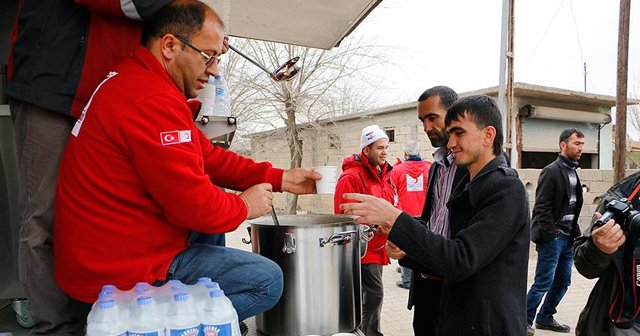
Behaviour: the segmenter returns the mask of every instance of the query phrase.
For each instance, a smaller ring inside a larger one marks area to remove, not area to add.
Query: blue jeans
[[[186,284],[193,284],[201,277],[209,277],[220,285],[236,310],[240,321],[268,310],[278,302],[283,290],[283,275],[279,266],[272,261],[259,255],[252,253],[222,246],[224,239],[224,235],[191,234],[192,243],[186,250],[177,255],[171,264],[167,276],[167,280],[177,279]]]
[[[544,295],[547,294],[539,312],[536,317],[536,321],[542,323],[550,323],[553,319],[553,315],[557,312],[556,308],[565,294],[571,282],[571,277],[573,258],[572,247],[567,236],[560,234],[557,238],[551,241],[537,244],[536,249],[538,256],[534,282],[527,295],[527,320],[529,325],[533,324],[534,316],[539,305]]]

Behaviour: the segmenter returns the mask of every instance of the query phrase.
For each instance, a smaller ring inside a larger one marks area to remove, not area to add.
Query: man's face
[[[208,68],[205,64],[206,60],[200,53],[176,40],[176,42],[181,50],[177,52],[176,58],[171,66],[167,68],[167,72],[177,86],[184,94],[188,98],[195,98],[208,82],[209,76],[216,76],[219,74],[217,62],[213,62]],[[201,30],[194,35],[189,42],[194,46],[212,57],[218,57],[223,49],[223,42],[224,32],[219,23],[214,20],[212,16],[207,15]]]
[[[570,159],[576,161],[580,159],[583,149],[585,142],[583,136],[582,138],[578,137],[576,133],[574,133],[564,142],[560,143],[561,154]]]
[[[368,158],[372,165],[377,166],[381,166],[385,164],[389,140],[384,138],[377,140],[373,143],[363,149],[364,155]]]
[[[425,133],[427,134],[432,146],[435,148],[445,146],[448,140],[448,135],[445,129],[444,124],[446,113],[446,109],[441,105],[439,96],[432,96],[418,104],[418,119],[422,122]]]
[[[487,130],[488,126],[481,129],[480,130],[470,118],[465,114],[457,120],[452,120],[447,130],[449,137],[447,147],[454,153],[456,165],[468,166],[478,161],[480,157],[484,155],[488,151],[492,151],[492,142],[487,146],[489,139],[487,137]]]

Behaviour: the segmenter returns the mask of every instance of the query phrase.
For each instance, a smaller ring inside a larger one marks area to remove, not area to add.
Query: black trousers
[[[417,336],[427,336],[438,335],[438,323],[442,290],[442,280],[429,280],[421,278],[417,275],[414,279],[414,295],[413,299],[414,307],[414,315],[413,322],[414,334]]]
[[[363,311],[362,322],[360,328],[366,336],[381,336],[383,335],[380,329],[380,319],[383,300],[383,293],[382,272],[383,266],[378,264],[365,264],[361,266],[361,271],[363,299]]]

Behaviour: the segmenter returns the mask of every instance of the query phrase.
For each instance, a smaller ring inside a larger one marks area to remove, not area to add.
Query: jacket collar
[[[181,95],[186,100],[184,93],[180,91],[171,78],[167,72],[161,64],[149,50],[145,47],[141,45],[134,50],[132,54],[132,58],[134,61],[145,69],[159,76],[162,80],[166,82],[171,89],[175,91],[174,93]]]
[[[483,176],[497,169],[502,166],[507,166],[507,163],[503,155],[499,155],[492,160],[483,167],[478,173],[474,179],[474,181],[477,180]]]

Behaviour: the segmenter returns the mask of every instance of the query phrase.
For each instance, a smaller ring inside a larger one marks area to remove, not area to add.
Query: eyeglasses
[[[209,55],[193,45],[184,38],[178,35],[174,35],[175,38],[186,45],[199,53],[205,60],[205,65],[207,68],[213,64],[215,63],[218,64],[219,62],[219,58],[211,55]]]

